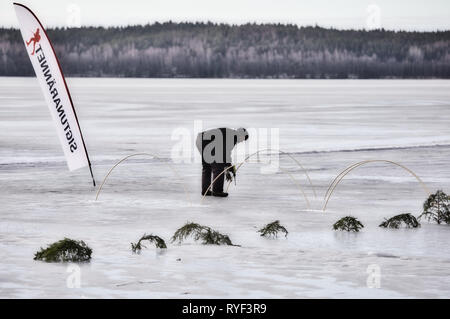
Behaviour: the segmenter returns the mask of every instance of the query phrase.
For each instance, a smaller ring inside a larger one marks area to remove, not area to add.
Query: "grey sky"
[[[235,23],[254,22],[273,22],[292,23],[300,25],[312,25],[316,24],[327,27],[336,27],[341,29],[356,28],[366,28],[378,25],[387,29],[426,30],[450,30],[450,0],[375,0],[301,0],[228,0],[224,1],[206,0],[128,0],[124,1],[98,0],[62,0],[56,1],[34,0],[25,0],[20,2],[30,7],[41,20],[45,26],[67,26],[68,22],[73,24],[79,22],[83,25],[115,25],[144,24],[156,21],[207,21]],[[17,22],[13,8],[12,1],[0,0],[0,26],[17,27]]]

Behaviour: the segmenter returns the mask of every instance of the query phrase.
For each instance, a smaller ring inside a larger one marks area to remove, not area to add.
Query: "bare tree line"
[[[235,25],[207,23],[176,23],[168,22],[142,26],[116,27],[111,28],[87,27],[68,29],[59,28],[47,30],[66,74],[70,76],[101,77],[161,77],[230,78],[450,78],[450,31],[434,32],[407,32],[350,30],[346,31],[316,27],[299,27],[294,25],[272,24],[257,24]],[[30,76],[34,74],[18,30],[2,28],[0,32],[0,76]]]

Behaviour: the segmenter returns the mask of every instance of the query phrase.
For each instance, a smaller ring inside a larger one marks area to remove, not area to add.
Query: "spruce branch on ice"
[[[406,228],[415,228],[420,227],[420,224],[416,218],[412,215],[408,213],[404,213],[406,214],[400,214],[385,220],[385,221],[380,224],[379,227],[388,228],[398,229],[403,223],[405,227]]]
[[[359,232],[360,229],[364,227],[364,226],[360,221],[355,218],[351,216],[346,216],[337,221],[333,226],[334,231],[335,230]]]
[[[450,196],[445,193],[441,190],[438,190],[435,194],[431,194],[428,198],[423,205],[423,213],[419,217],[420,220],[424,216],[428,221],[433,220],[439,224],[443,223],[450,224]]]
[[[201,240],[203,245],[225,245],[236,246],[238,245],[233,245],[229,237],[218,232],[210,228],[210,227],[188,222],[182,227],[178,229],[175,233],[172,238],[172,242],[178,241],[180,243],[190,236],[192,235],[195,241]]]
[[[135,253],[140,253],[141,249],[147,247],[142,244],[142,241],[148,241],[151,243],[155,243],[156,248],[165,249],[167,248],[166,244],[164,240],[158,236],[152,234],[148,235],[144,234],[139,240],[137,243],[131,243],[131,248],[134,254]]]
[[[204,226],[202,226],[196,223],[192,223],[188,222],[182,227],[177,230],[174,234],[172,238],[172,242],[178,241],[180,243],[192,234],[195,234],[194,238],[197,240],[199,239],[198,235],[204,228]]]
[[[45,249],[41,248],[41,250],[35,253],[34,260],[41,260],[47,262],[85,262],[91,260],[92,249],[86,245],[83,241],[78,241],[66,238],[50,245]]]
[[[273,222],[268,224],[259,230],[257,231],[264,237],[270,237],[274,238],[278,237],[278,232],[283,232],[287,238],[288,233],[287,229],[284,226],[280,225],[280,224],[279,220],[277,220]]]

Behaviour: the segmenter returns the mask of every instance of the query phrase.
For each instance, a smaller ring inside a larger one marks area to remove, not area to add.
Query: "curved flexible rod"
[[[315,188],[306,169],[302,166],[302,164],[289,153],[277,149],[273,149],[267,148],[269,149],[260,150],[252,154],[245,158],[244,162],[242,163],[237,167],[236,172],[238,171],[238,170],[243,164],[245,162],[252,157],[262,152],[267,152],[278,151],[279,154],[287,155],[288,156],[297,163],[297,164],[303,171],[307,178],[309,183],[311,186],[313,190],[314,195],[315,199],[317,197]],[[227,192],[231,184],[231,180],[227,186]]]
[[[419,182],[423,188],[427,196],[431,193],[425,184],[420,178],[420,177],[411,170],[405,166],[396,162],[388,160],[367,160],[352,165],[348,167],[337,176],[341,176],[340,177],[335,179],[332,184],[333,186],[330,185],[329,189],[328,196],[326,199],[323,209],[323,211],[325,211],[328,203],[335,189],[345,176],[352,171],[352,170],[357,168],[368,163],[379,162],[383,162],[392,164],[402,168],[415,177]]]
[[[337,175],[329,186],[324,196],[323,200],[325,201],[328,196],[329,192],[339,178],[341,176],[347,171],[352,169],[359,165],[359,164],[363,162],[365,163],[367,161],[363,161],[351,165],[347,167],[347,168],[342,171]]]
[[[139,156],[148,156],[156,158],[160,160],[162,159],[158,156],[153,154],[147,153],[137,153],[135,154],[129,155],[123,158],[119,161],[112,167],[104,178],[97,192],[95,201],[96,200],[97,202],[100,193],[107,179],[114,169],[120,164],[128,159],[132,157]],[[192,203],[185,184],[186,183],[182,182],[183,188],[187,198],[192,207]],[[174,173],[180,180],[182,180],[180,176],[173,166],[168,163],[165,163]]]
[[[286,173],[296,185],[299,189],[305,200],[307,204],[307,208],[310,209],[311,209],[310,203],[308,198],[304,191],[300,185],[297,181],[293,176],[293,175],[286,171],[280,168],[279,168],[282,172]],[[213,180],[203,195],[200,202],[201,204],[206,196],[207,192],[211,189],[213,185],[219,177],[226,173],[231,167],[227,167]],[[239,168],[243,163],[245,162],[241,162]]]

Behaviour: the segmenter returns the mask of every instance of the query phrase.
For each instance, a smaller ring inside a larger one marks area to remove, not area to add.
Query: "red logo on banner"
[[[28,41],[27,42],[27,46],[29,46],[32,42],[33,44],[33,53],[32,51],[31,55],[34,55],[35,51],[36,42],[37,44],[40,40],[41,39],[40,32],[39,28],[38,28],[31,39]]]

